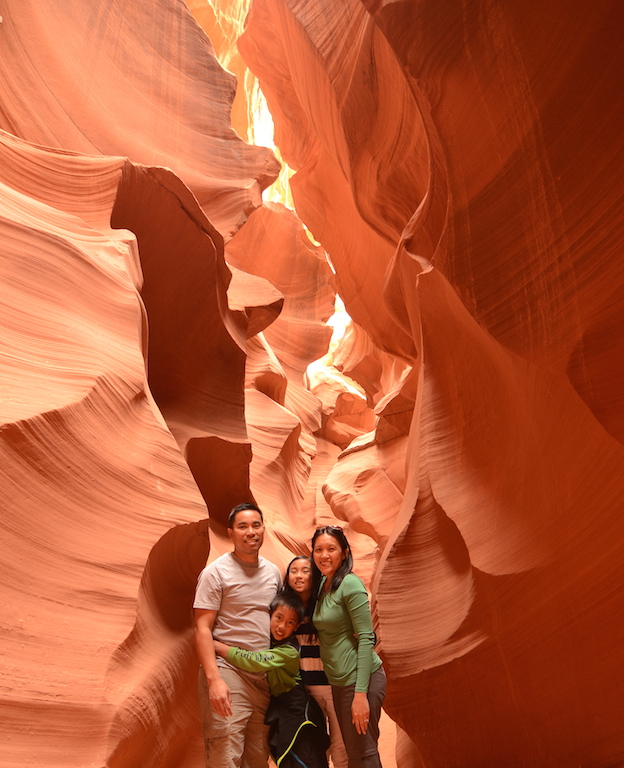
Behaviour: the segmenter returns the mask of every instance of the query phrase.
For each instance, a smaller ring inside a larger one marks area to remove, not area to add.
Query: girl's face
[[[346,557],[348,550],[343,552],[337,539],[329,534],[325,533],[318,536],[314,542],[313,557],[315,563],[322,575],[326,576],[329,583]]]
[[[288,583],[291,588],[300,595],[310,591],[312,583],[312,571],[310,561],[303,559],[298,559],[291,564],[288,571]]]

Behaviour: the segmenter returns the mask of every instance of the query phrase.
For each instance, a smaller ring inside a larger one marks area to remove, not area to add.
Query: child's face
[[[293,609],[279,605],[270,617],[270,631],[273,638],[277,641],[283,641],[290,637],[298,627],[300,622],[297,613]]]
[[[291,589],[301,595],[310,592],[312,584],[312,574],[310,562],[306,559],[298,559],[291,564],[287,575],[287,582]]]

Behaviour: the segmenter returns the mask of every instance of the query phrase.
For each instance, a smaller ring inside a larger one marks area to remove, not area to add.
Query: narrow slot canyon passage
[[[294,555],[307,555],[317,526],[343,527],[370,600],[378,651],[389,679],[379,742],[383,768],[612,768],[623,765],[624,615],[624,154],[621,139],[624,90],[624,6],[618,0],[517,2],[508,0],[74,0],[0,0],[0,309],[1,636],[0,768],[35,764],[44,768],[199,768],[204,765],[192,609],[198,574],[229,550],[228,513],[239,502],[257,503],[267,526],[261,555],[283,570]]]

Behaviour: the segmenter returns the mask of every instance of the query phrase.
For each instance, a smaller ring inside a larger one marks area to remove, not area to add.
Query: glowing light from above
[[[213,31],[212,40],[216,55],[223,67],[237,75],[238,86],[235,104],[239,105],[238,112],[233,106],[232,121],[241,136],[249,143],[270,148],[283,165],[276,181],[263,192],[263,201],[280,203],[295,211],[290,185],[290,179],[294,172],[284,161],[274,142],[274,123],[265,98],[257,79],[245,65],[238,51],[236,40],[243,32],[251,0],[186,0],[187,5],[200,24]],[[334,352],[351,321],[339,296],[336,296],[335,312],[327,323],[334,329],[328,351],[325,356],[308,367],[308,377],[311,382],[317,376],[341,380],[346,390],[363,397],[361,387],[333,367]],[[321,245],[306,227],[306,232],[313,245]],[[326,257],[331,268],[335,272],[329,256]]]
[[[274,142],[274,123],[264,95],[257,80],[252,74],[248,73],[246,77],[246,91],[248,107],[248,129],[247,142],[270,148],[277,157],[281,164],[281,171],[276,181],[263,192],[263,201],[279,202],[294,211],[294,205],[289,182],[293,172],[284,161],[278,148]]]
[[[232,124],[242,138],[249,143],[270,148],[282,164],[282,169],[276,181],[263,192],[263,200],[269,202],[278,202],[293,210],[294,206],[289,181],[293,172],[284,161],[274,142],[274,125],[265,97],[254,74],[247,68],[238,51],[237,40],[244,30],[246,19],[252,0],[184,0],[200,25],[205,29],[213,44],[215,54],[222,66],[237,76],[237,91],[232,110]]]
[[[348,326],[351,322],[351,319],[347,313],[343,302],[340,296],[336,295],[335,312],[326,323],[334,329],[328,353],[332,353],[344,335]]]
[[[306,368],[306,376],[309,388],[313,389],[316,385],[329,380],[335,381],[346,391],[365,400],[366,396],[364,391],[359,384],[337,370],[334,366],[334,353],[345,333],[352,320],[347,313],[340,295],[336,295],[334,314],[327,320],[327,325],[333,328],[333,331],[327,354],[312,363]]]
[[[235,71],[236,67],[231,64],[239,56],[236,41],[243,31],[252,0],[186,0],[186,4],[195,15],[201,15],[206,8],[210,8],[221,33],[225,44],[219,47],[215,52],[222,66],[230,71]]]

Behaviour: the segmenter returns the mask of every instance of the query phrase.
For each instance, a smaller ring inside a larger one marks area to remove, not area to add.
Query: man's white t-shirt
[[[199,576],[193,608],[218,611],[212,631],[214,638],[228,645],[254,651],[266,650],[270,645],[270,624],[269,607],[281,585],[281,574],[276,565],[260,556],[257,563],[251,564],[242,561],[232,551],[221,556],[204,568]],[[234,668],[222,658],[217,656],[217,666]]]

